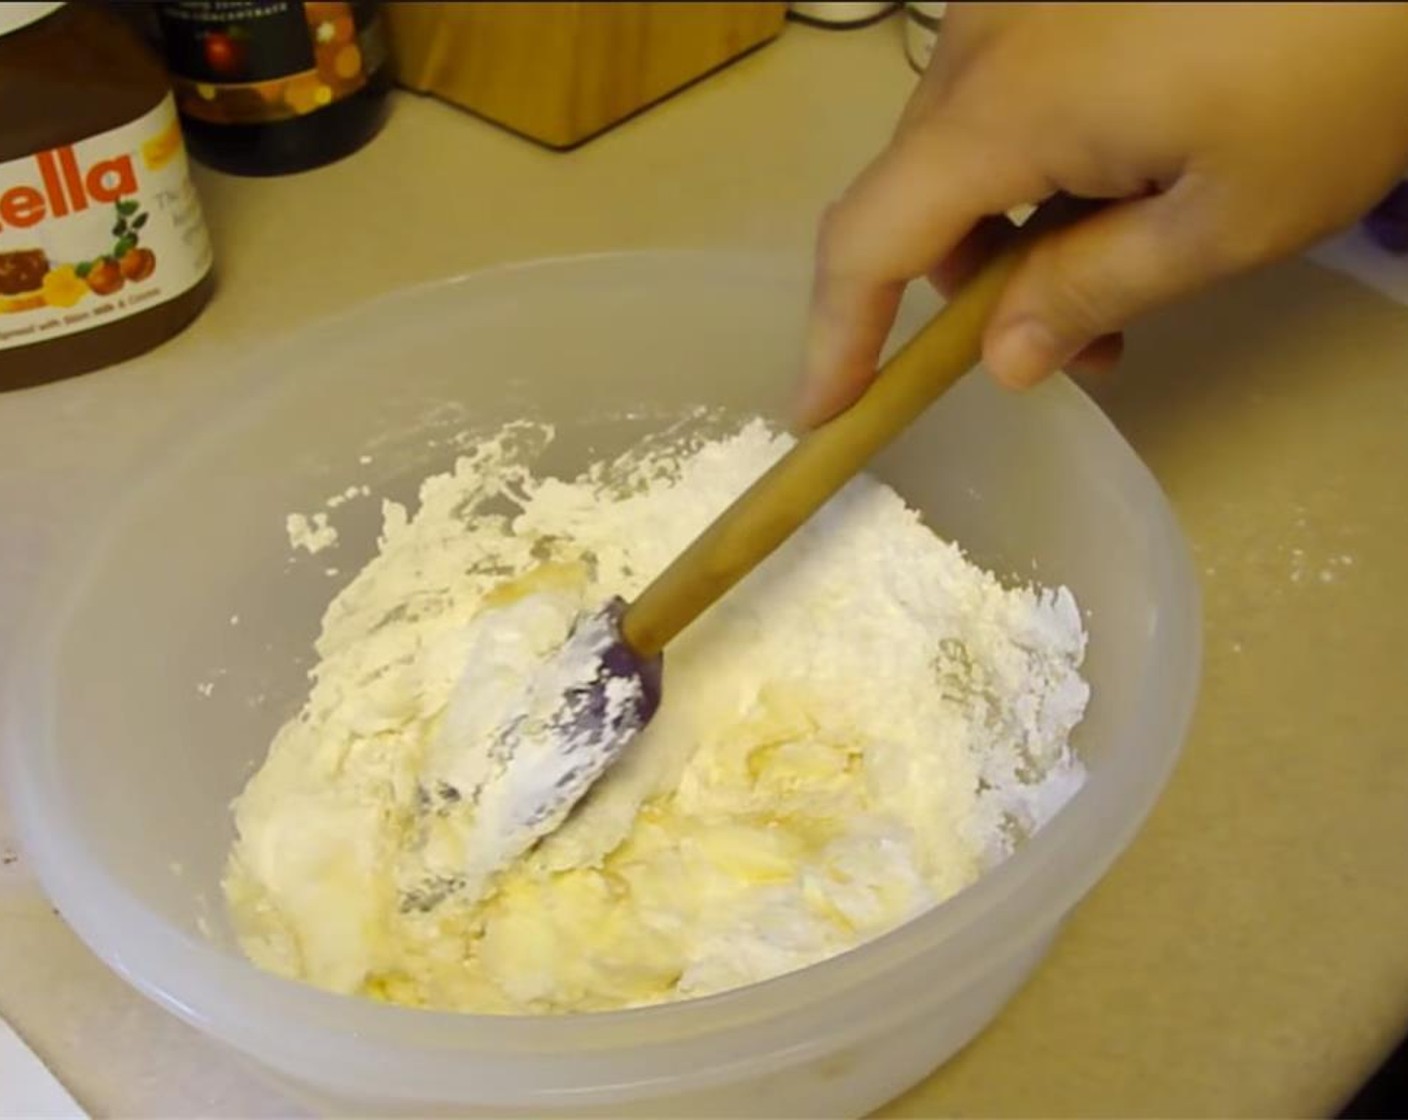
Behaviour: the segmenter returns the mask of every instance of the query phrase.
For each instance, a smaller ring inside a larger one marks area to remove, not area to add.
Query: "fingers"
[[[905,283],[821,275],[814,280],[804,353],[803,379],[796,407],[801,426],[814,427],[844,410],[862,394],[875,375],[878,357],[894,320]]]
[[[1006,217],[990,217],[981,220],[929,274],[930,281],[945,298],[949,297],[964,284],[994,255],[1015,236],[1018,227]],[[1066,365],[1073,373],[1104,374],[1117,364],[1123,352],[1123,337],[1118,334],[1108,334],[1098,338],[1074,356]]]
[[[1015,159],[1005,159],[937,112],[928,127],[903,130],[826,214],[820,232],[804,356],[805,370],[798,406],[800,423],[807,426],[818,424],[851,404],[871,380],[905,286],[944,258],[983,216],[1003,212],[1029,196],[1043,193]]]
[[[1123,355],[1124,347],[1124,337],[1120,332],[1102,335],[1080,351],[1066,364],[1066,368],[1075,373],[1099,375],[1110,371],[1118,364]]]
[[[1016,225],[1004,216],[991,216],[979,220],[942,260],[929,270],[929,277],[934,286],[945,298],[949,298],[960,288],[992,257],[1011,240],[1017,229]]]
[[[1009,283],[984,337],[984,361],[991,373],[1003,383],[1016,389],[1034,384],[1144,311],[1165,304],[1230,270],[1231,260],[1216,241],[1210,240],[1177,186],[1167,193],[1118,204],[1044,239],[1037,244]],[[1093,356],[1100,361],[1110,361],[1112,343],[1102,343]]]

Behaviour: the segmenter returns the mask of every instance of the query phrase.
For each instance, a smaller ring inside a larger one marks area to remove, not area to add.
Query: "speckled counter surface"
[[[1408,1024],[1408,692],[1401,688],[1408,623],[1403,584],[1408,564],[1408,310],[1346,277],[1300,260],[1228,286],[1140,326],[1120,376],[1092,390],[1168,489],[1204,575],[1207,676],[1185,760],[1141,836],[1072,920],[1039,974],[985,1035],[927,1083],[887,1109],[888,1115],[1311,1115],[1333,1111]],[[305,176],[263,182],[200,176],[222,276],[219,296],[192,330],[149,358],[88,378],[0,399],[0,658],[22,657],[9,626],[28,579],[105,498],[128,464],[223,379],[222,355],[384,291],[506,260],[607,249],[664,246],[752,246],[807,252],[815,213],[884,137],[912,81],[895,22],[841,34],[790,26],[781,41],[573,154],[554,155],[431,101],[399,97],[389,130],[355,159]],[[263,1116],[295,1111],[232,1058],[131,992],[76,941],[39,895],[0,817],[0,1010],[93,1114]]]

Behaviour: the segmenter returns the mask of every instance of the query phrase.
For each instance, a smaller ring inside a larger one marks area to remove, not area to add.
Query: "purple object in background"
[[[1379,246],[1395,254],[1408,254],[1408,180],[1400,183],[1365,217],[1364,226],[1369,235]]]

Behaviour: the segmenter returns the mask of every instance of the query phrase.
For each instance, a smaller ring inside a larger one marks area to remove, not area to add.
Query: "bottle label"
[[[273,2],[269,0],[205,0],[162,3],[158,8],[163,39],[180,111],[190,118],[218,124],[261,124],[309,114],[358,92],[386,62],[386,50],[376,3]]]
[[[152,110],[127,125],[73,143],[0,164],[0,351],[96,328],[176,298],[196,285],[211,268],[212,254],[200,206],[190,179],[174,101],[169,94]]]

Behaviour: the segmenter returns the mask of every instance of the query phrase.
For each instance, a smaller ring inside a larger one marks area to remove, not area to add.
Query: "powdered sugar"
[[[472,881],[475,811],[460,791],[482,779],[482,763],[441,734],[450,700],[467,665],[487,728],[576,617],[618,595],[629,600],[789,446],[790,439],[755,421],[721,439],[653,441],[574,480],[535,476],[531,466],[553,436],[544,425],[512,424],[421,486],[417,513],[384,502],[379,554],[334,598],[324,618],[312,693],[240,800],[227,890],[246,948],[261,965],[331,988],[419,1005],[490,1011],[560,1011],[629,1006],[704,994],[801,967],[879,934],[961,889],[1064,803],[1084,776],[1067,743],[1089,696],[1079,672],[1086,636],[1069,592],[1005,587],[934,535],[891,489],[862,476],[669,647],[663,701],[653,722],[556,832],[521,857],[481,898]]]
[[[299,513],[290,513],[286,519],[286,530],[291,547],[301,549],[312,555],[336,544],[338,540],[338,532],[329,522],[328,514],[324,512],[317,512],[309,516]]]

